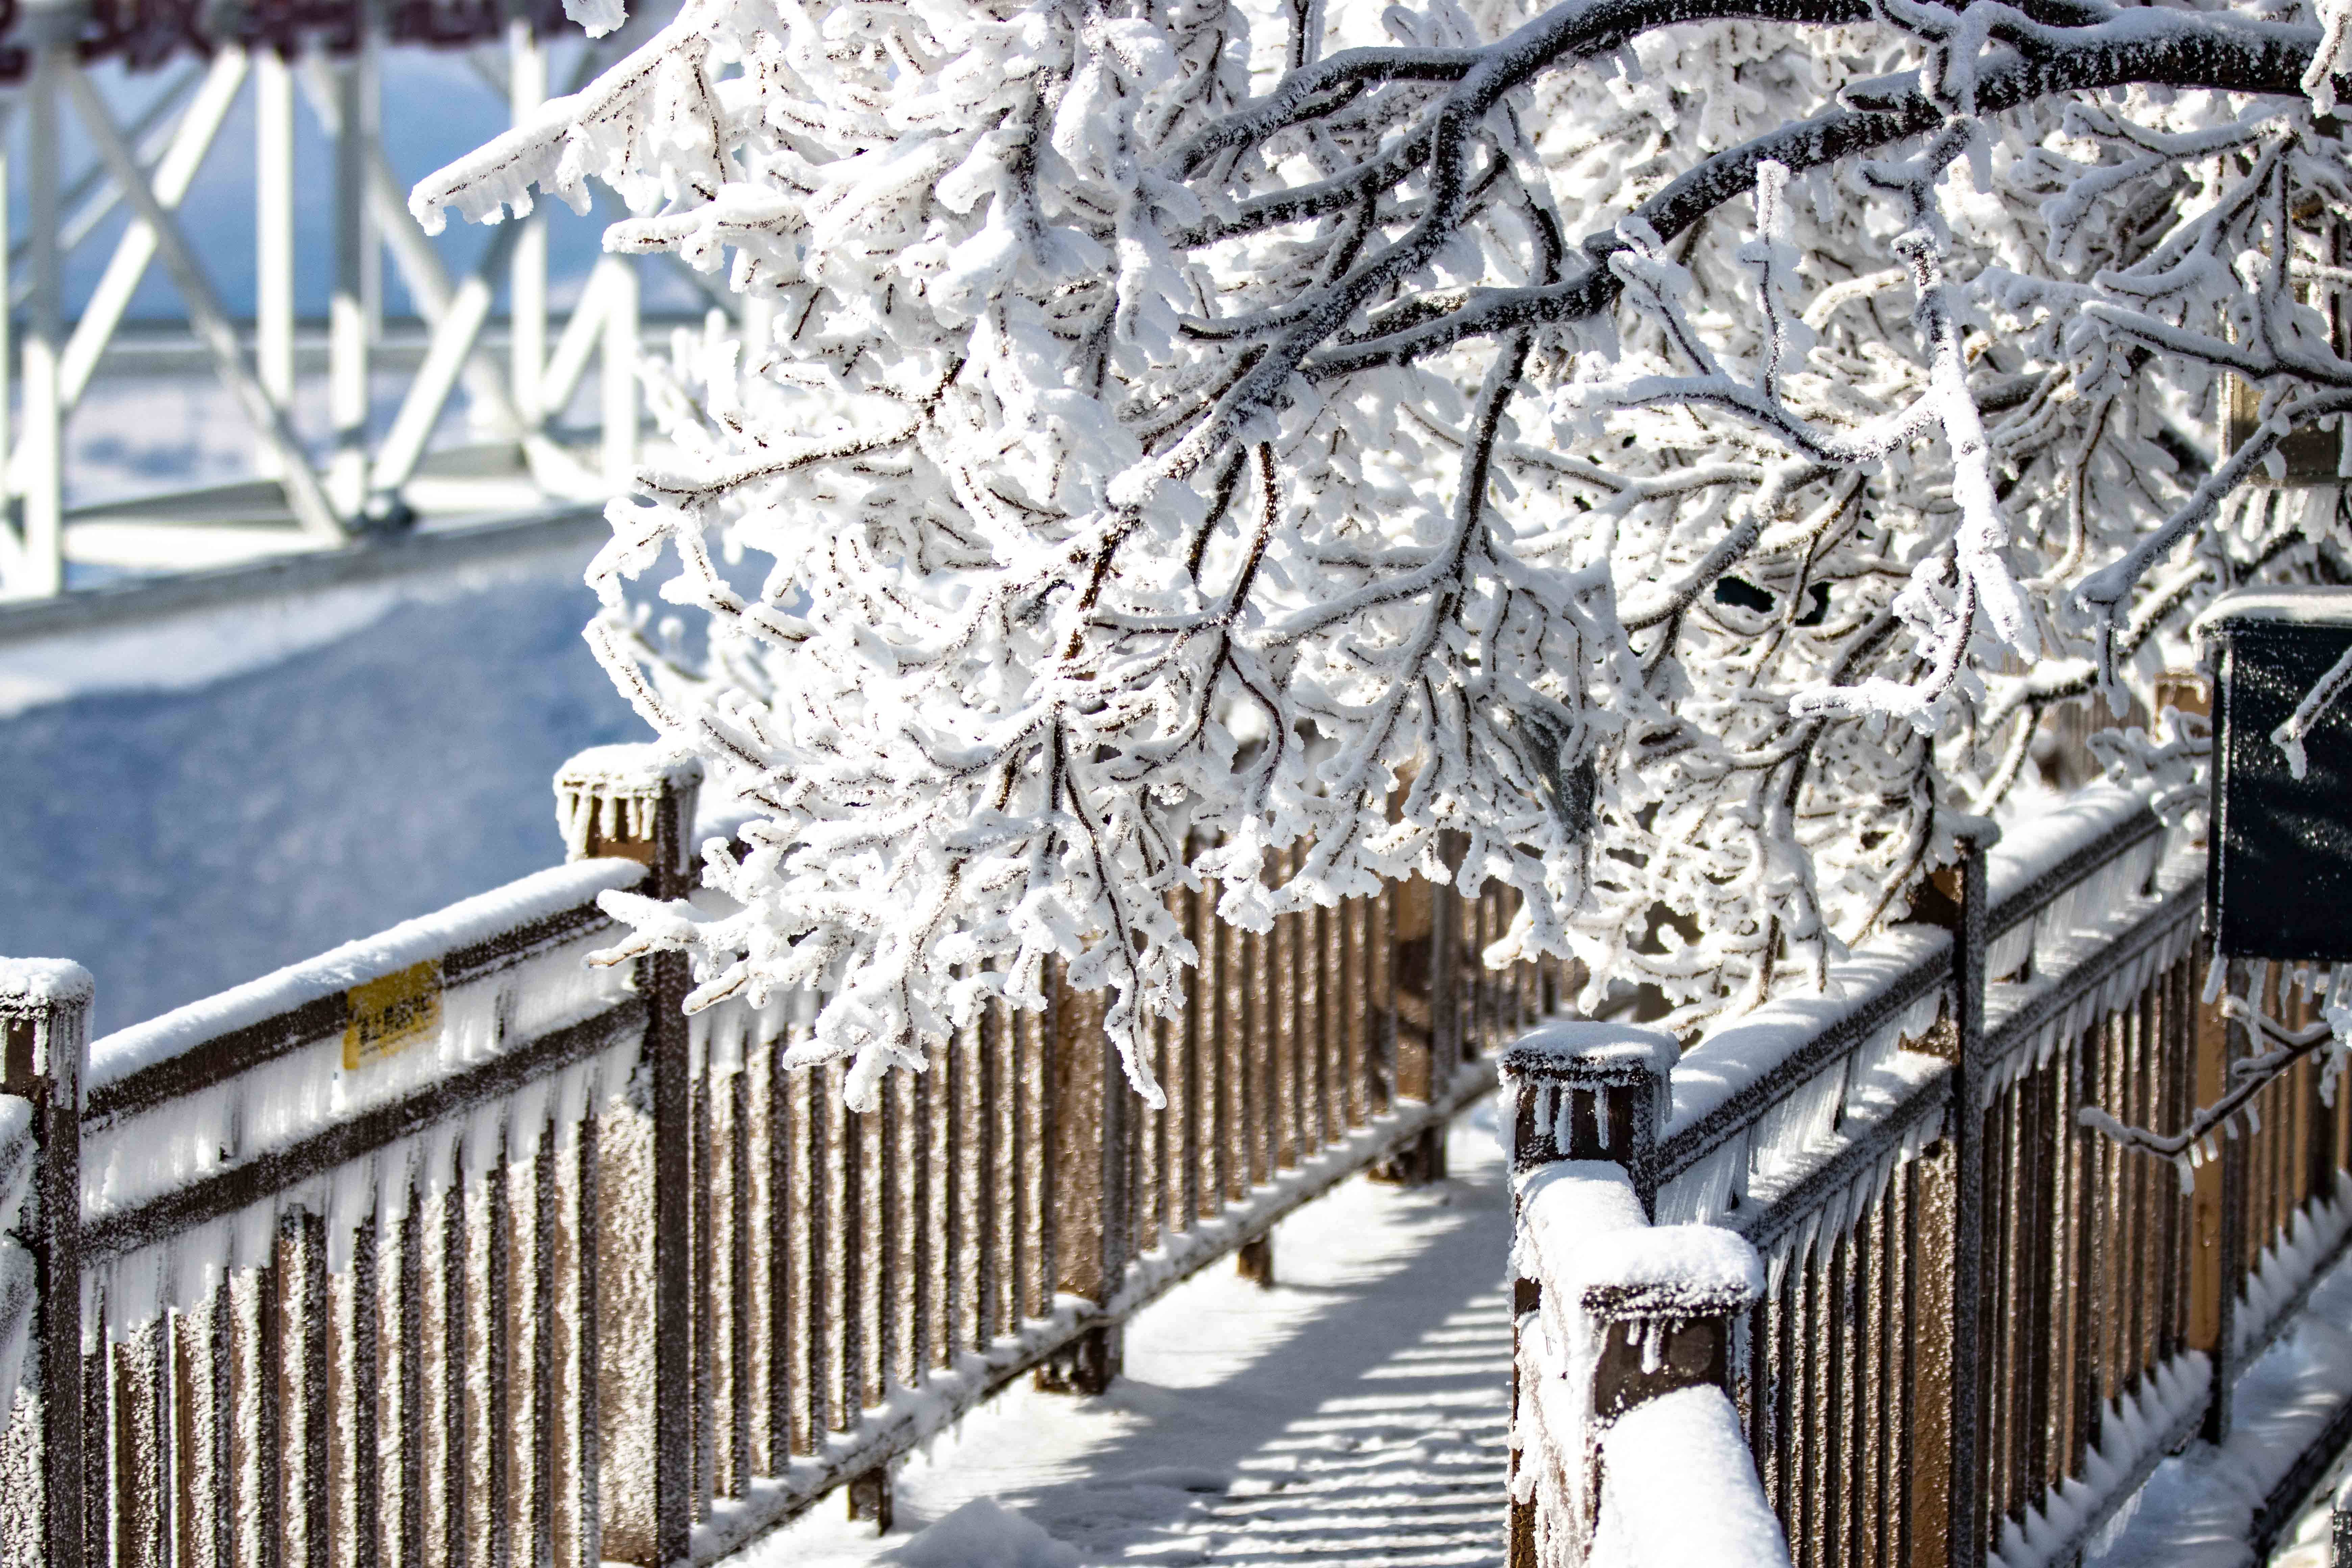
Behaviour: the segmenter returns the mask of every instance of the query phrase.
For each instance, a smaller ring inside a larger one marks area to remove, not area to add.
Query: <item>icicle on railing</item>
[[[681,855],[690,851],[694,806],[704,774],[699,759],[649,744],[631,743],[590,748],[571,757],[555,778],[559,821],[570,859],[603,855],[646,860],[659,830],[658,815],[666,798],[681,801]]]

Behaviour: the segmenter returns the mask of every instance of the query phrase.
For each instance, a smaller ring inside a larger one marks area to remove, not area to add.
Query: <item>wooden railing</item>
[[[1698,1042],[1674,1062],[1654,1124],[1626,1130],[1630,1178],[1662,1226],[1698,1222],[1736,1231],[1763,1255],[1767,1289],[1733,1331],[1727,1371],[1760,1479],[1797,1567],[2069,1563],[2126,1505],[2161,1459],[2190,1436],[2224,1437],[2240,1374],[2281,1331],[2352,1236],[2352,1096],[2322,1097],[2318,1066],[2305,1061],[2260,1094],[2255,1127],[2235,1129],[2177,1169],[2083,1126],[2084,1107],[2169,1133],[2227,1088],[2229,1065],[2252,1054],[2244,1029],[2199,1000],[2203,849],[2164,830],[2137,797],[2101,786],[2018,829],[1990,855],[1967,849],[1942,922],[1901,925],[1834,967],[1834,995],[1770,1005]],[[2258,1556],[2352,1431],[2348,1404],[2255,1512],[2251,1530]],[[2309,1015],[2286,973],[2232,967],[2231,984],[2294,1023]]]
[[[1515,1342],[1507,1568],[1569,1568],[1592,1558],[1630,1568],[1789,1568],[1788,1552],[1759,1486],[1727,1388],[1734,1321],[1761,1297],[1763,1272],[1754,1248],[1732,1232],[1704,1225],[1653,1226],[1647,1212],[1654,1197],[1635,1183],[1654,1151],[1675,1039],[1640,1027],[1580,1022],[1548,1025],[1511,1045],[1501,1057],[1512,1171]]]
[[[922,1075],[893,1074],[874,1112],[845,1110],[838,1069],[784,1072],[780,1049],[807,1030],[814,998],[679,1013],[688,974],[678,954],[598,971],[583,961],[615,933],[593,900],[604,889],[686,889],[698,774],[642,753],[584,757],[557,782],[581,859],[96,1043],[85,1043],[89,978],[71,963],[0,963],[0,1374],[21,1349],[23,1372],[0,1389],[0,1560],[64,1568],[402,1568],[707,1561],[844,1486],[854,1511],[887,1518],[890,1462],[1024,1371],[1058,1389],[1097,1390],[1118,1366],[1120,1324],[1184,1274],[1235,1251],[1263,1278],[1274,1221],[1357,1170],[1422,1178],[1442,1170],[1442,1124],[1495,1082],[1486,1050],[1552,1006],[1561,977],[1546,968],[1487,971],[1475,955],[1505,930],[1506,904],[1417,884],[1240,933],[1213,922],[1214,886],[1180,900],[1201,955],[1185,1022],[1152,1043],[1169,1108],[1150,1113],[1118,1083],[1091,998],[1054,981],[1045,1013],[985,1012]]]

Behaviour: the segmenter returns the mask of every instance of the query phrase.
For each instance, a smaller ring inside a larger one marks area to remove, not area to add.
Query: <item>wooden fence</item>
[[[1244,934],[1214,924],[1215,888],[1181,899],[1201,954],[1185,1023],[1152,1044],[1169,1108],[1150,1113],[1120,1084],[1091,998],[1055,983],[1045,1013],[987,1012],[923,1075],[893,1074],[874,1112],[844,1110],[838,1069],[785,1073],[778,1058],[813,1016],[810,997],[680,1015],[688,972],[678,954],[598,971],[583,959],[615,934],[593,900],[605,889],[686,889],[698,773],[646,756],[597,755],[558,776],[578,860],[100,1041],[86,1042],[89,977],[71,963],[0,962],[0,1374],[25,1350],[0,1441],[0,1562],[139,1568],[491,1568],[704,1562],[846,1484],[853,1510],[887,1518],[890,1461],[1025,1371],[1053,1388],[1097,1390],[1118,1367],[1120,1323],[1185,1273],[1264,1240],[1277,1217],[1359,1169],[1412,1178],[1441,1168],[1443,1122],[1495,1082],[1489,1047],[1552,1006],[1560,977],[1545,968],[1486,971],[1475,955],[1504,930],[1506,905],[1415,884]]]
[[[2324,1094],[2318,1064],[2306,1060],[2260,1093],[2251,1128],[2216,1138],[2177,1168],[2082,1126],[2083,1107],[2169,1133],[2228,1088],[2230,1065],[2253,1054],[2244,1028],[2200,1001],[2203,849],[2166,832],[2137,796],[2100,787],[1964,861],[1943,922],[1901,925],[1837,967],[1841,995],[1775,1005],[1720,1030],[1673,1061],[1666,1081],[1595,1091],[1624,1125],[1604,1144],[1584,1121],[1563,1131],[1559,1155],[1619,1161],[1660,1224],[1702,1222],[1737,1231],[1763,1255],[1766,1291],[1735,1323],[1720,1370],[1797,1568],[1973,1568],[2074,1563],[2168,1453],[2192,1436],[2225,1436],[2237,1378],[2282,1331],[2352,1237],[2352,1096]],[[2349,1404],[2281,1479],[2252,1522],[2256,1561],[2352,1434]],[[1589,1522],[1549,1516],[1533,1500],[1514,1504],[1514,1565],[1580,1560],[1572,1546]],[[2296,1023],[2311,1007],[2289,971],[2233,968],[2231,987]]]

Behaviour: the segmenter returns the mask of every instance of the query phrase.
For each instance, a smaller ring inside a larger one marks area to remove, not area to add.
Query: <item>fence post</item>
[[[1983,1568],[1988,1544],[1980,1515],[1980,1444],[1988,1369],[1983,1353],[1983,1268],[1985,1200],[1983,1131],[1985,1065],[1983,1058],[1989,894],[1984,843],[1973,837],[1959,841],[1959,897],[1954,927],[1952,957],[1954,1067],[1948,1137],[1953,1156],[1951,1279],[1952,1345],[1946,1532],[1946,1568]]]
[[[82,1338],[79,1241],[81,1194],[79,1142],[82,1079],[93,984],[79,964],[55,960],[0,960],[0,1491],[39,1502],[0,1510],[0,1558],[53,1568],[80,1568],[83,1559]],[[23,1356],[12,1367],[12,1341]]]
[[[651,1180],[653,1384],[652,1563],[661,1568],[688,1562],[696,1501],[695,1435],[699,1411],[694,1368],[693,1189],[690,1033],[681,1005],[691,985],[687,954],[659,952],[637,960],[636,985],[648,1011],[644,1055],[649,1065],[653,1152]],[[693,825],[702,773],[700,762],[651,743],[595,748],[574,756],[558,773],[555,784],[570,859],[607,857],[636,860],[649,868],[643,890],[656,898],[680,898],[695,885]],[[615,1323],[613,1344],[629,1326]]]
[[[1674,1038],[1658,1031],[1601,1024],[1565,1021],[1531,1031],[1503,1051],[1499,1066],[1509,1121],[1509,1151],[1516,1227],[1521,1177],[1558,1160],[1612,1160],[1626,1165],[1645,1213],[1655,1213],[1652,1159],[1666,1112],[1670,1069],[1680,1049]],[[1517,1479],[1528,1457],[1516,1446],[1510,1449],[1507,1568],[1538,1568],[1538,1501]],[[1514,1431],[1520,1430],[1526,1339],[1543,1306],[1539,1281],[1514,1275],[1511,1417]]]
[[[1053,1143],[1045,1155],[1054,1165],[1052,1231],[1058,1290],[1102,1304],[1117,1290],[1133,1249],[1129,1125],[1133,1099],[1103,1026],[1105,994],[1070,989],[1061,965],[1050,965],[1053,1005],[1049,1027]],[[1119,1373],[1123,1357],[1123,1326],[1099,1321],[1036,1370],[1035,1385],[1047,1392],[1099,1395]]]
[[[1601,1160],[1625,1165],[1646,1214],[1655,1215],[1654,1153],[1669,1105],[1670,1070],[1681,1049],[1671,1034],[1636,1026],[1567,1020],[1538,1026],[1504,1049],[1498,1065],[1511,1110],[1511,1168],[1515,1176],[1560,1160]]]

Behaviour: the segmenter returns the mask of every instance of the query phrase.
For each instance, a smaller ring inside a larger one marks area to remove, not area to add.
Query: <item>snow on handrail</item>
[[[86,1086],[93,1093],[236,1030],[247,1028],[351,988],[594,903],[600,892],[635,887],[645,875],[645,866],[629,859],[602,858],[556,866],[217,994],[92,1041]]]
[[[1671,1073],[1671,1110],[1661,1138],[1660,1178],[1688,1165],[1725,1135],[1758,1119],[1832,1061],[1878,1038],[1891,1027],[1914,1039],[1933,1024],[1950,974],[1951,935],[1941,927],[1907,922],[1889,928],[1831,966],[1828,986],[1820,994],[1778,998],[1718,1027],[1683,1054]],[[1991,935],[2009,939],[1994,954],[1993,973],[2004,973],[2015,961],[2003,950],[2030,942],[2035,918],[2067,903],[2067,896],[2161,833],[2143,791],[2099,783],[2006,831],[1986,858]]]

